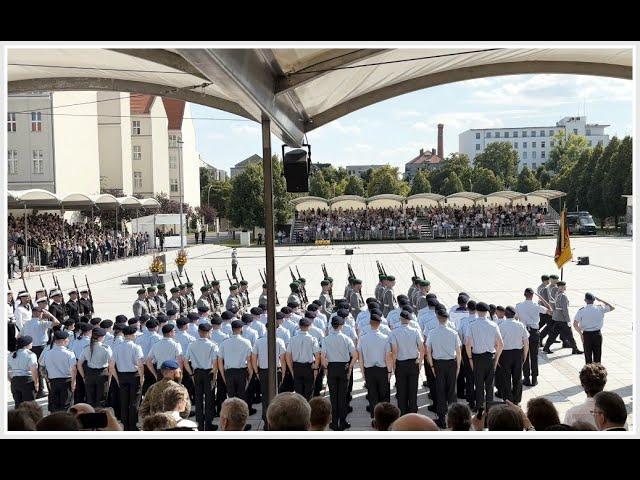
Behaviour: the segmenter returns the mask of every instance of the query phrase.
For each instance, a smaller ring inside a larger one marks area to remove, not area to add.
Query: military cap
[[[311,325],[312,324],[312,320],[311,319],[306,317],[302,317],[299,321],[299,326],[302,327],[307,327]]]
[[[564,281],[559,281],[555,284],[558,286],[566,286],[566,282]]]
[[[329,285],[329,281],[325,280],[323,280],[320,282],[321,286],[327,286]]]
[[[193,283],[192,282],[188,282],[184,285],[189,288],[192,287],[193,287]]]
[[[82,288],[81,290],[80,288],[80,292],[81,294],[85,293],[89,293],[89,292],[88,288]]]
[[[178,287],[181,290],[186,289],[186,285],[184,284],[179,284]]]
[[[231,326],[233,330],[241,329],[243,326],[243,325],[242,321],[238,320],[235,320],[231,322]]]
[[[405,319],[411,319],[411,313],[405,310],[404,310],[400,313],[400,317],[401,317]]]
[[[45,293],[46,295],[46,290],[44,289],[39,289],[35,291],[36,294],[41,293]]]
[[[281,308],[281,312],[285,314],[285,315],[290,314],[293,312],[292,308],[288,306],[285,306]]]
[[[306,279],[302,277],[301,276],[298,280],[298,282],[302,283],[306,283]]]
[[[297,289],[299,285],[297,282],[291,282],[289,285],[290,288],[293,289]]]
[[[116,323],[126,323],[128,319],[127,318],[125,315],[119,314],[121,315],[117,315],[115,319],[116,321]]]
[[[445,308],[440,308],[435,310],[437,311],[435,312],[438,317],[447,318],[449,317],[449,314]]]
[[[200,306],[197,309],[199,313],[205,313],[209,311],[210,310],[208,306],[204,305]]]
[[[340,325],[344,325],[345,321],[343,317],[339,316],[334,316],[331,320],[331,324],[333,328],[340,326]]]
[[[362,280],[358,279],[354,279],[353,282],[354,285],[361,285],[363,283]]]
[[[54,339],[57,340],[63,340],[68,338],[69,336],[69,332],[64,330],[56,330],[54,333]]]
[[[467,309],[470,311],[476,311],[477,306],[476,301],[472,300],[469,300],[467,303]]]
[[[107,319],[104,320],[99,323],[100,327],[106,329],[111,328],[114,324],[115,323],[111,320]]]
[[[234,284],[233,284],[229,286],[229,290],[231,291],[236,290],[238,289],[238,285]]]
[[[193,312],[189,312],[187,315],[187,319],[191,321],[194,321],[199,319],[200,318],[197,313]]]
[[[50,294],[51,297],[61,296],[62,295],[61,291],[57,290],[53,290]],[[20,293],[19,292],[18,297],[20,297]]]
[[[331,283],[333,282],[333,278],[332,277],[328,277],[325,279]]]
[[[380,323],[382,320],[380,315],[372,313],[370,317],[370,321],[372,321]]]
[[[215,314],[211,320],[212,325],[221,325],[222,323],[222,319],[220,315],[216,314]]]
[[[174,360],[165,360],[161,365],[161,370],[175,370],[179,369],[179,364]]]
[[[248,281],[244,280],[242,280],[238,283],[242,286],[246,286],[248,285]]]
[[[235,315],[230,311],[227,310],[227,311],[222,312],[221,317],[222,319],[227,320],[233,319]]]
[[[171,308],[166,311],[166,314],[170,317],[176,315],[178,313],[175,309]]]
[[[529,287],[525,289],[524,294],[527,295],[532,295],[534,294],[534,290],[531,288]]]
[[[68,292],[69,295],[76,294],[76,295],[78,294],[77,290],[73,289]]]
[[[253,317],[250,313],[246,313],[242,315],[241,319],[243,323],[244,324],[248,324],[252,322],[253,321]]]
[[[212,325],[206,321],[198,326],[198,330],[201,331],[207,332],[211,330],[212,329]]]
[[[586,294],[585,292],[585,300],[588,301],[595,301],[595,295],[591,293],[587,292]]]
[[[123,328],[122,329],[123,334],[126,336],[132,335],[136,333],[137,332],[137,328],[133,326],[128,325]]]
[[[546,281],[550,279],[550,276],[545,274],[544,273],[541,277],[542,282],[543,281]]]
[[[484,302],[478,302],[476,305],[476,310],[479,312],[489,312],[489,306]]]
[[[316,318],[316,312],[310,311],[306,311],[304,315],[305,318],[314,319]]]
[[[426,280],[419,280],[418,283],[420,287],[423,287],[430,286],[430,281]]]
[[[258,316],[263,314],[263,310],[259,307],[254,307],[250,309],[250,313],[253,315],[254,315]]]
[[[383,274],[379,274],[379,280],[382,281],[386,279],[386,276]]]
[[[103,328],[97,327],[92,330],[92,333],[94,337],[102,337],[106,336],[107,331]]]
[[[276,318],[277,320],[281,320],[285,318],[285,314],[282,312],[276,312]]]
[[[188,319],[185,317],[181,317],[175,321],[178,328],[184,327],[190,323]]]
[[[161,330],[163,335],[169,333],[175,328],[173,324],[166,324],[165,326],[164,324]]]
[[[265,283],[263,283],[262,286],[263,289],[267,289],[268,287],[269,286]]]
[[[156,291],[156,287],[152,286],[148,287],[147,288],[147,292],[152,292]]]
[[[170,289],[170,293],[177,293],[181,290],[177,287],[173,287]]]
[[[375,315],[382,316],[382,311],[379,309],[376,308],[371,310],[371,315]]]
[[[85,322],[81,322],[78,324],[78,328],[83,332],[92,331],[94,328],[95,327]]]
[[[16,341],[16,346],[18,349],[23,348],[27,346],[32,343],[33,340],[31,336],[26,335],[22,337],[18,337]]]
[[[205,292],[210,288],[207,286],[202,286],[200,289],[201,292]]]
[[[559,280],[559,276],[555,274],[551,274],[550,276],[549,274],[549,279]]]
[[[498,311],[505,311],[505,307],[501,306],[503,305],[499,305],[495,307],[495,310]]]
[[[48,302],[46,297],[42,297],[36,301],[37,304],[44,303]]]
[[[18,293],[18,298],[27,297],[29,296],[29,293],[25,291],[22,291]]]
[[[389,281],[395,281],[395,276],[390,275],[386,277],[386,280]]]
[[[219,286],[220,284],[220,282],[216,280],[215,279],[212,283],[211,281],[211,286]]]
[[[509,305],[505,309],[505,313],[508,318],[512,318],[515,316],[516,312],[515,308],[514,307]]]
[[[439,303],[437,299],[433,298],[429,298],[427,301],[427,305],[430,307],[435,307],[440,304]]]
[[[155,328],[159,326],[159,323],[156,321],[158,320],[150,319],[146,324],[147,329],[150,329]]]
[[[373,297],[369,297],[366,299],[366,303],[368,304],[372,302],[377,302],[377,299]]]
[[[346,309],[339,309],[337,312],[337,316],[339,316],[343,318],[347,318],[349,315],[349,311]]]
[[[159,284],[158,283],[157,287],[160,291],[160,289],[165,289],[166,287],[167,286],[163,283]]]

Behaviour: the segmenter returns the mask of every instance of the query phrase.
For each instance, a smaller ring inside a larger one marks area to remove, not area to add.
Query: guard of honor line
[[[391,379],[395,377],[396,400],[401,414],[416,413],[420,371],[424,368],[431,404],[428,409],[436,413],[438,427],[445,428],[446,408],[458,398],[465,399],[473,411],[483,408],[497,396],[517,404],[521,402],[523,386],[537,385],[539,348],[548,353],[558,337],[573,354],[584,354],[586,363],[601,362],[603,316],[615,307],[589,292],[573,319],[573,326],[583,340],[584,352],[578,349],[571,327],[565,283],[555,275],[543,275],[538,289],[526,288],[522,302],[504,307],[476,301],[461,291],[456,304],[448,309],[437,298],[428,281],[414,276],[407,295],[395,293],[395,276],[380,274],[373,297],[363,298],[362,281],[350,275],[342,298],[333,299],[333,279],[327,276],[321,283],[318,299],[307,303],[306,282],[302,277],[291,283],[287,303],[275,314],[278,391],[295,391],[307,399],[324,394],[325,376],[332,407],[331,430],[349,429],[348,416],[352,411],[353,368],[358,364],[365,381],[370,417],[377,403],[391,401]],[[168,386],[181,385],[190,394],[186,417],[193,403],[198,430],[216,430],[213,421],[226,397],[239,397],[248,403],[251,415],[257,412],[251,405],[262,403],[262,417],[266,420],[268,359],[266,306],[268,286],[263,284],[257,306],[251,306],[246,280],[231,285],[224,300],[218,280],[202,286],[198,297],[190,281],[167,290],[164,284],[138,289],[131,316],[119,315],[113,320],[97,318],[85,290],[68,292],[70,300],[63,305],[61,291],[37,291],[34,307],[28,292],[21,291],[14,305],[13,292],[9,291],[6,310],[9,323],[9,376],[15,405],[47,394],[49,412],[65,410],[75,403],[87,402],[95,407],[111,406],[126,430],[137,430],[141,418],[162,410],[162,393]]]

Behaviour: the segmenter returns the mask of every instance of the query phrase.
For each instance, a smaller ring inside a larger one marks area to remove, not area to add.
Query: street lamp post
[[[179,208],[180,216],[180,238],[181,252],[184,248],[183,221],[183,182],[181,170],[182,164],[182,147],[183,143],[180,137],[177,142],[178,144],[178,163],[179,177],[180,199],[180,210]]]
[[[211,207],[210,206],[210,189],[215,185],[211,184],[208,187],[207,204],[207,206]]]

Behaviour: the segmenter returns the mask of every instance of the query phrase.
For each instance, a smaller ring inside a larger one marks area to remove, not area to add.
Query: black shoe
[[[572,352],[572,354],[576,355],[583,354],[584,352],[578,349],[574,349]]]
[[[496,397],[501,399],[504,397],[501,395],[502,394],[496,391],[494,395]]]
[[[375,424],[373,420],[371,422],[371,428],[374,429],[375,429]]]
[[[441,419],[437,419],[435,422],[439,429],[444,430],[448,427],[446,427],[446,423],[442,420]]]
[[[368,406],[367,404],[366,409],[367,412],[371,412],[371,409],[369,404]]]
[[[537,379],[537,377],[533,377],[531,385],[534,386],[536,386],[538,384]]]
[[[250,408],[249,411],[249,415],[252,415],[258,412],[257,411],[255,408]]]
[[[553,353],[552,351],[547,348],[543,348],[543,352],[549,354]]]
[[[524,379],[522,383],[523,386],[532,386],[532,384],[530,380],[528,379]]]
[[[428,382],[427,381],[423,381],[422,385],[423,387],[427,387],[428,386]]]
[[[210,424],[212,425],[205,426],[205,431],[217,431],[219,427],[216,425]]]
[[[349,406],[347,408],[347,413],[352,413],[353,411],[353,407]]]
[[[341,426],[341,430],[345,430],[351,428],[351,424],[345,421],[346,422],[342,422]]]
[[[250,424],[246,424],[243,430],[246,431],[248,431],[252,429],[252,425]]]
[[[428,408],[428,410],[435,413],[436,412],[436,408],[435,405],[430,405],[426,408]]]
[[[336,431],[340,431],[340,427],[339,426],[334,424],[330,424],[329,427],[331,430]]]

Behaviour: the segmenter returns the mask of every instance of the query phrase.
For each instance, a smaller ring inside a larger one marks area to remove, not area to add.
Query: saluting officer
[[[263,336],[256,341],[252,351],[252,361],[253,371],[258,373],[262,407],[262,416],[265,426],[265,430],[268,429],[267,424],[268,394],[268,386],[269,382],[268,375],[269,358],[268,353],[268,336]],[[284,342],[281,338],[276,338],[276,357],[277,383],[278,387],[281,386],[283,378],[282,373],[282,368],[286,368],[286,346]]]
[[[322,280],[320,283],[322,291],[319,297],[320,305],[320,309],[324,315],[326,315],[328,319],[333,312],[331,299],[330,292],[330,284],[328,280]]]
[[[514,318],[516,314],[516,309],[510,305],[505,308],[505,314],[506,318],[500,323],[499,330],[502,337],[504,346],[500,359],[500,374],[498,380],[502,385],[500,389],[503,399],[508,400],[516,404],[520,403],[522,396],[522,369],[523,361],[527,356],[529,348],[529,334],[524,324]]]
[[[150,285],[147,289],[147,296],[146,300],[150,315],[155,317],[160,313],[157,305],[155,301],[156,291],[156,287]]]
[[[396,392],[396,399],[402,416],[407,413],[417,413],[417,393],[419,373],[424,354],[423,338],[419,330],[408,327],[412,315],[405,310],[400,313],[401,325],[390,332],[389,337],[395,362]]]
[[[383,296],[385,288],[384,281],[386,280],[386,276],[382,274],[379,274],[379,282],[376,286],[374,290],[374,296],[377,301],[381,304],[383,303]]]
[[[78,370],[84,381],[85,385],[87,402],[94,407],[104,407],[110,379],[110,373],[108,367],[112,357],[112,352],[110,348],[103,343],[106,335],[106,330],[99,327],[93,329],[89,345],[84,348],[78,359]],[[86,361],[86,369],[84,365]]]
[[[195,388],[195,400],[196,420],[198,424],[198,429],[208,431],[217,430],[217,427],[213,425],[214,411],[214,383],[217,376],[217,359],[219,350],[217,344],[210,340],[212,326],[209,322],[198,325],[199,338],[188,345],[185,357],[185,370],[193,377],[193,381]]]
[[[77,290],[72,290],[68,293],[70,298],[67,302],[65,306],[67,314],[69,318],[79,322],[81,313],[83,314],[81,306],[78,301],[78,294]]]
[[[573,325],[583,338],[585,360],[587,364],[592,363],[601,363],[602,343],[602,336],[601,331],[604,321],[604,314],[610,312],[616,308],[604,300],[597,297],[591,293],[585,293],[585,306],[578,310],[575,316]],[[593,301],[599,301],[604,305],[595,305]]]
[[[166,309],[167,297],[165,289],[166,289],[166,284],[157,284],[157,295],[153,298],[157,306],[159,311],[166,314]]]
[[[578,348],[576,343],[570,326],[571,321],[568,309],[569,301],[566,295],[566,282],[562,281],[556,282],[557,290],[557,294],[555,298],[554,308],[552,318],[553,322],[551,331],[546,342],[543,352],[550,354],[551,352],[550,347],[559,335],[562,339],[572,350],[572,354],[584,354]]]
[[[317,339],[309,333],[309,328],[313,321],[305,316],[299,320],[299,330],[292,338],[287,349],[287,355],[286,357],[287,365],[292,374],[294,382],[294,391],[309,400],[312,398],[314,383],[317,377],[320,361],[320,347]]]
[[[435,379],[435,387],[434,398],[438,417],[436,423],[441,428],[446,428],[446,414],[448,405],[456,402],[456,379],[459,373],[461,364],[461,342],[457,331],[448,324],[449,315],[445,308],[438,308],[436,312],[438,326],[430,330],[426,340],[426,360]]]
[[[111,374],[118,384],[121,420],[125,431],[137,431],[138,411],[140,403],[142,386],[144,379],[143,352],[141,346],[135,343],[137,328],[129,325],[123,327],[124,341],[114,344],[113,353],[110,363]]]
[[[365,303],[361,292],[362,288],[362,280],[358,279],[354,279],[352,283],[353,287],[352,288],[350,299],[350,311],[355,319],[365,305]]]
[[[32,317],[31,310],[30,296],[28,292],[24,291],[20,291],[18,295],[19,303],[15,309],[14,315],[16,327],[19,335],[25,323]]]
[[[546,307],[533,302],[533,298],[534,292],[532,288],[526,288],[524,292],[525,301],[516,304],[516,314],[518,319],[525,327],[529,335],[528,342],[528,355],[525,355],[523,367],[524,381],[521,383],[526,386],[533,386],[537,385],[538,369],[538,352],[540,337],[540,328],[543,323],[543,316],[547,316],[550,311],[550,305],[546,303]],[[540,302],[547,302],[540,294]]]
[[[334,333],[325,337],[322,347],[322,365],[327,371],[327,380],[332,408],[332,420],[330,426],[331,430],[345,430],[352,426],[347,422],[348,406],[348,390],[349,380],[352,374],[353,367],[357,360],[356,350],[353,341],[343,333],[344,318],[337,316],[331,320],[331,326]]]
[[[228,397],[232,398],[237,397],[247,402],[246,393],[248,381],[253,372],[251,362],[252,347],[250,342],[242,337],[243,322],[235,319],[231,324],[233,335],[221,343],[219,347],[218,358],[218,369],[226,386]]]
[[[146,291],[143,287],[137,290],[138,298],[134,301],[133,306],[133,314],[134,318],[139,319],[141,315],[145,314],[149,315],[150,311],[146,301],[147,299],[146,295]]]
[[[32,340],[32,352],[38,357],[40,356],[48,342],[48,333],[50,329],[59,324],[58,320],[47,311],[39,306],[35,306],[31,311],[32,316],[23,326],[19,336],[29,336]],[[38,386],[37,396],[41,397],[44,393],[44,386],[41,381]]]
[[[14,401],[14,408],[18,408],[23,401],[34,401],[39,387],[38,360],[36,354],[31,351],[32,341],[32,336],[25,335],[18,338],[16,342],[16,350],[9,357],[8,362],[11,390]]]
[[[66,331],[59,330],[53,333],[54,340],[54,344],[49,348],[44,351],[39,360],[40,366],[44,368],[48,379],[50,388],[48,409],[50,413],[58,411],[66,411],[71,405],[73,393],[76,388],[76,374],[77,370],[76,363],[76,358],[73,352],[66,348],[69,333]]]
[[[486,408],[485,400],[488,403],[493,401],[495,374],[495,370],[503,348],[503,341],[498,326],[486,317],[490,307],[484,302],[478,302],[476,306],[477,318],[468,324],[465,345],[474,379],[476,397],[475,408]]]
[[[391,351],[391,346],[388,337],[379,332],[381,318],[376,315],[372,315],[370,319],[371,332],[361,337],[357,347],[358,357],[361,370],[364,374],[365,382],[368,390],[369,410],[371,418],[373,418],[375,406],[381,402],[390,402],[390,380],[393,373],[393,357]]]
[[[94,308],[93,303],[89,297],[89,291],[86,287],[80,290],[81,297],[78,301],[80,304],[84,315],[90,320],[95,312]]]
[[[397,303],[393,289],[395,285],[395,277],[390,275],[385,279],[386,286],[383,297],[383,316],[387,317],[386,316],[389,312],[397,307]]]

